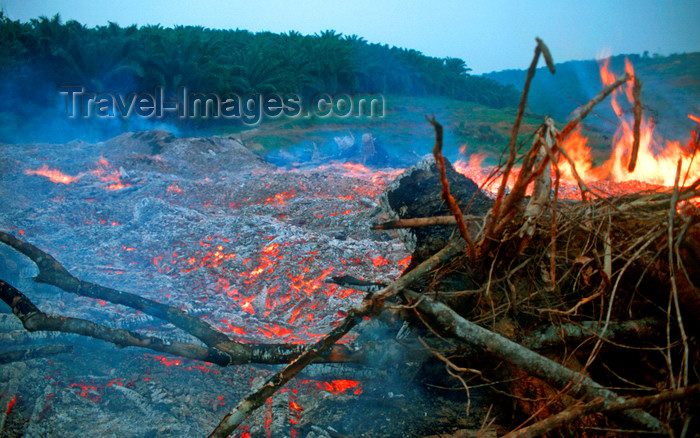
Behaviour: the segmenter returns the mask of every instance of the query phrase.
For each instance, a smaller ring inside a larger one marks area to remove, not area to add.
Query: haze
[[[390,0],[379,2],[366,0],[340,1],[317,0],[300,2],[262,0],[245,2],[217,0],[208,2],[127,0],[116,2],[81,0],[0,0],[0,6],[9,18],[24,21],[44,15],[49,17],[59,13],[64,21],[74,19],[90,27],[115,22],[122,26],[158,24],[168,27],[179,25],[196,25],[211,28],[240,28],[255,32],[268,31],[279,33],[294,30],[310,35],[330,28],[348,35],[357,34],[372,43],[386,44],[418,50],[429,56],[462,58],[476,75],[497,70],[526,68],[531,58],[536,35],[541,37],[550,47],[556,62],[594,58],[604,51],[614,54],[650,52],[662,55],[700,51],[700,8],[697,1],[608,1],[600,0],[581,2],[542,1],[538,2],[506,1],[464,1],[452,0],[437,2]]]

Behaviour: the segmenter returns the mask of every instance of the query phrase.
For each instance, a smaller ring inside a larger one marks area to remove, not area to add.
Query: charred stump
[[[424,160],[408,169],[395,180],[384,192],[381,199],[382,206],[392,219],[426,218],[451,214],[450,209],[441,196],[440,170],[433,157]],[[456,228],[455,224],[439,226],[403,229],[399,232],[408,250],[412,252],[412,261],[406,270],[410,270],[446,246]],[[450,191],[461,207],[464,214],[478,216],[483,216],[492,206],[492,201],[472,180],[455,171],[454,167],[446,160],[446,176],[450,186]],[[473,222],[469,228],[470,233],[475,233],[478,228]]]

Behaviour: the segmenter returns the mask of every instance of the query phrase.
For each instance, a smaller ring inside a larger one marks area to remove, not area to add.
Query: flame
[[[500,178],[490,178],[493,168],[481,166],[486,157],[486,153],[476,153],[471,155],[468,161],[462,160],[458,160],[452,165],[457,172],[469,178],[485,190],[494,194],[498,191],[498,184],[500,184]],[[519,169],[514,169],[509,178],[508,187],[512,187]]]
[[[682,181],[691,182],[700,177],[700,160],[693,160],[691,154],[677,142],[663,141],[655,136],[653,124],[644,116],[641,122],[639,147],[635,170],[629,173],[628,167],[632,151],[634,138],[632,117],[625,114],[623,105],[634,105],[633,90],[633,81],[629,80],[621,92],[619,88],[612,93],[611,105],[615,113],[620,120],[620,125],[614,137],[613,148],[610,158],[600,167],[592,167],[590,149],[587,145],[587,139],[578,132],[572,133],[562,146],[575,164],[577,172],[585,182],[607,180],[615,182],[640,181],[663,186],[673,186],[675,178],[678,159],[683,160],[682,173],[684,177]],[[615,76],[610,69],[610,58],[606,58],[601,64],[600,73],[604,85],[611,85],[615,80]],[[575,184],[575,180],[569,164],[563,158],[558,164],[564,181]],[[633,65],[626,58],[625,69],[629,75],[634,75]]]
[[[634,81],[630,80],[612,93],[611,106],[621,123],[614,137],[610,158],[599,166],[593,166],[591,151],[587,139],[578,130],[571,133],[561,146],[574,163],[577,172],[583,181],[591,187],[618,194],[641,190],[647,190],[662,186],[670,187],[674,184],[678,161],[682,159],[681,176],[681,186],[692,183],[700,177],[700,158],[694,157],[693,152],[695,147],[692,138],[685,147],[676,141],[663,141],[654,131],[653,123],[643,115],[640,125],[639,148],[634,172],[628,170],[634,142],[634,122],[630,109],[634,102],[633,91]],[[473,154],[468,161],[459,160],[453,165],[457,171],[471,179],[486,191],[496,194],[501,178],[489,178],[494,168],[482,166],[484,154]],[[578,195],[572,189],[577,183],[570,163],[562,156],[556,164],[562,175],[559,198],[573,198]],[[604,55],[601,63],[600,74],[603,84],[607,86],[613,83],[616,79],[610,68],[610,55]],[[507,187],[512,188],[520,169],[515,167],[511,172]],[[625,60],[625,70],[630,76],[634,76],[634,68],[629,60]],[[688,113],[690,119],[700,123],[700,117]]]
[[[39,168],[40,169],[34,170],[25,169],[25,173],[29,175],[38,175],[43,176],[50,179],[53,183],[60,183],[68,185],[78,180],[81,176],[75,177],[71,176],[63,173],[55,169],[49,169],[48,165],[44,165]]]

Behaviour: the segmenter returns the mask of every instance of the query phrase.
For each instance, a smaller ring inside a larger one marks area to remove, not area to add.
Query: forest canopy
[[[518,94],[514,88],[480,76],[471,75],[468,65],[461,59],[428,57],[418,51],[371,43],[356,35],[344,35],[329,29],[311,36],[292,31],[281,34],[266,32],[253,33],[245,30],[217,30],[196,26],[180,26],[165,28],[159,25],[121,27],[115,23],[91,28],[73,20],[63,23],[58,14],[51,18],[42,17],[25,22],[13,21],[0,12],[0,97],[0,111],[22,117],[29,104],[56,106],[62,101],[56,90],[59,85],[79,85],[88,91],[118,93],[147,92],[159,87],[174,93],[180,87],[211,93],[294,93],[306,99],[317,93],[375,93],[422,96],[441,96],[499,108],[516,105]]]

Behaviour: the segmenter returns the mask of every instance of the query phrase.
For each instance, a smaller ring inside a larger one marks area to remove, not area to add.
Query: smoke
[[[69,117],[66,110],[66,96],[60,94],[49,66],[36,62],[30,64],[12,67],[0,72],[0,142],[11,143],[66,143],[73,140],[92,142],[104,141],[125,132],[155,129],[167,130],[177,136],[183,135],[183,129],[166,119],[148,119],[134,116],[125,118],[115,117]],[[127,75],[118,80],[114,79],[107,83],[111,90],[129,90],[136,82]]]

